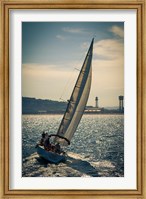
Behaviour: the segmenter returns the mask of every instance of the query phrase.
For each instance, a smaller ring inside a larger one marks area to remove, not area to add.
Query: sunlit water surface
[[[35,145],[39,141],[41,137],[42,131],[48,131],[49,134],[57,132],[60,122],[62,118],[62,115],[23,115],[22,134],[22,176],[29,177],[35,176],[39,177],[49,177],[47,176],[56,177],[110,177],[124,177],[124,115],[83,115],[80,123],[71,141],[71,145],[64,149],[68,155],[66,162],[61,163],[57,164],[52,164],[47,162],[40,158],[36,152]]]

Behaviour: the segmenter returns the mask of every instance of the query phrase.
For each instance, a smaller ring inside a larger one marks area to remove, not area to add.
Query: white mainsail
[[[94,39],[92,39],[92,41],[86,56],[84,62],[77,80],[71,96],[67,106],[67,108],[65,112],[62,120],[58,130],[57,135],[59,135],[66,138],[70,141],[80,121],[84,111],[89,95],[91,85],[92,71],[92,66],[91,68],[92,63],[93,45]],[[68,144],[66,140],[61,139],[57,137],[56,136],[55,140],[63,145],[67,145]]]

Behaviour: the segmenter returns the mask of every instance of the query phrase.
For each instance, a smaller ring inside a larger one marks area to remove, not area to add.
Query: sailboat
[[[54,137],[53,142],[54,143],[59,143],[59,145],[63,146],[67,146],[69,145],[74,134],[76,130],[84,112],[85,106],[86,106],[90,91],[92,75],[92,60],[93,48],[94,38],[93,38],[90,45],[78,77],[74,87],[70,98],[68,102],[66,110],[64,114],[58,130],[56,134],[53,134],[49,135],[49,138]],[[67,156],[63,153],[59,153],[51,151],[47,151],[43,146],[37,145],[37,153],[42,157],[50,162],[54,163],[58,163],[65,160]]]

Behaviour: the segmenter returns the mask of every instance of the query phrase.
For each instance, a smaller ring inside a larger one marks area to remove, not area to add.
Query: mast
[[[87,53],[80,72],[75,85],[69,101],[68,102],[67,107],[59,127],[57,134],[64,137],[70,141],[80,121],[84,111],[89,95],[91,84],[91,78],[92,68],[91,66],[92,62],[93,46],[94,38],[93,38],[90,45],[89,49]],[[67,145],[67,142],[58,138],[55,138],[55,142],[56,141],[64,145]]]

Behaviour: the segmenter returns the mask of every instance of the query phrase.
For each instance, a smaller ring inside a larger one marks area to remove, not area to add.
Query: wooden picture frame
[[[1,99],[0,103],[1,117],[0,153],[1,157],[0,166],[0,172],[1,176],[0,193],[1,198],[67,198],[131,198],[135,198],[139,199],[146,198],[146,193],[145,189],[146,181],[146,176],[145,167],[146,167],[144,146],[145,142],[145,113],[146,109],[145,94],[145,83],[146,85],[145,76],[146,71],[144,63],[145,44],[146,44],[145,36],[144,31],[145,23],[144,25],[145,9],[145,0],[132,0],[126,1],[108,0],[100,1],[102,0],[84,1],[56,0],[52,1],[44,0],[41,1],[37,0],[29,0],[25,1],[21,0],[1,0],[1,43],[1,59],[0,75],[1,73],[0,81]],[[44,190],[9,190],[9,169],[10,165],[9,158],[9,127],[10,129],[9,120],[10,115],[9,110],[9,41],[9,10],[16,9],[58,9],[137,9],[137,111],[138,109],[137,116],[137,190],[74,190]]]

